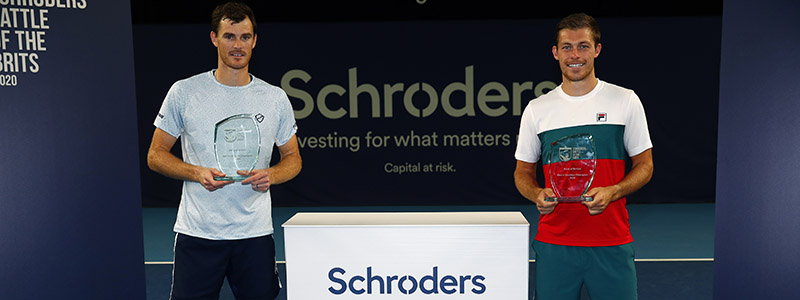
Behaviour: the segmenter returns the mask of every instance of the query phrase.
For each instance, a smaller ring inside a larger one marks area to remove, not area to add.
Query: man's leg
[[[278,276],[277,267],[275,260],[275,246],[272,234],[267,236],[254,238],[237,241],[227,274],[229,283],[234,294],[237,300],[270,300],[275,299],[280,291],[281,287]]]
[[[576,300],[580,298],[580,293],[583,282],[583,273],[585,269],[584,260],[579,250],[580,247],[575,247],[556,245],[535,241],[534,240],[533,247],[536,253],[535,270],[535,300]]]
[[[175,242],[173,272],[173,282],[170,296],[170,300],[195,300],[218,299],[220,290],[224,279],[227,261],[225,241],[215,241],[202,239],[177,233]]]
[[[634,259],[635,253],[631,243],[618,246],[600,247],[589,247],[592,251],[592,259],[591,266],[588,270],[585,283],[590,296],[592,300],[634,300],[638,299],[637,282]]]

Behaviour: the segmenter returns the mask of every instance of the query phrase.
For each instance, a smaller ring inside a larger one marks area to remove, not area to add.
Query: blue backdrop
[[[724,7],[720,101],[719,152],[716,211],[714,299],[797,299],[798,290],[796,279],[800,277],[800,256],[796,254],[800,246],[800,187],[797,183],[800,179],[800,140],[797,133],[800,129],[800,101],[800,88],[797,83],[796,71],[800,65],[800,60],[793,49],[800,47],[800,21],[796,17],[800,4],[795,1],[770,0],[753,3],[749,1],[725,0]]]
[[[24,7],[5,3],[0,9],[0,113],[0,166],[6,175],[0,184],[0,296],[6,299],[144,299],[141,203],[136,135],[135,98],[133,72],[130,6],[128,1],[79,1],[36,1]]]

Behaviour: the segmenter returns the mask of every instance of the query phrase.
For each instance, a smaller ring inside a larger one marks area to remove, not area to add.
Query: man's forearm
[[[167,151],[151,150],[148,154],[147,160],[149,168],[152,170],[170,178],[187,181],[196,181],[196,166],[186,163],[171,153]]]
[[[518,160],[516,169],[514,174],[515,184],[518,190],[523,196],[529,200],[534,201],[538,194],[542,188],[538,184],[536,174],[536,164],[531,164],[519,161]]]
[[[298,175],[302,167],[302,163],[300,155],[296,153],[292,153],[282,157],[279,163],[269,168],[270,170],[270,184],[279,184],[284,183],[292,179]]]
[[[644,152],[632,158],[632,167],[629,173],[616,185],[620,188],[618,190],[614,195],[614,200],[624,197],[638,190],[648,183],[652,177],[653,171],[653,166],[651,149],[649,149]]]

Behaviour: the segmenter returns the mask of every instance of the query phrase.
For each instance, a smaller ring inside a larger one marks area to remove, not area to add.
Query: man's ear
[[[219,47],[218,46],[216,38],[216,33],[213,31],[210,32],[210,38],[212,43],[215,47]]]
[[[600,43],[598,43],[595,48],[595,53],[594,58],[597,58],[600,54],[602,48],[602,44]]]
[[[556,60],[559,60],[557,51],[557,49],[558,51],[557,46],[554,45],[552,48],[552,52],[553,56]]]

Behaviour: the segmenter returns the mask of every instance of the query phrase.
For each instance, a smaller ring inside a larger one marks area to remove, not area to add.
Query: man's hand
[[[238,171],[237,174],[244,176],[250,176],[241,182],[244,185],[250,184],[253,190],[261,192],[266,192],[269,188],[271,183],[270,180],[270,175],[268,169],[257,169],[250,172],[244,171]]]
[[[219,181],[214,179],[214,177],[222,177],[227,175],[216,169],[208,168],[204,168],[200,167],[198,169],[195,181],[199,182],[204,188],[211,192],[221,188],[233,182],[234,181]]]
[[[612,201],[616,200],[615,195],[622,189],[617,185],[606,187],[600,187],[594,188],[583,195],[586,196],[594,198],[589,202],[583,202],[582,204],[588,207],[589,211],[591,215],[596,215],[602,213],[608,206]]]
[[[177,138],[156,127],[153,136],[147,158],[148,166],[154,171],[171,178],[186,181],[192,181],[200,183],[203,187],[209,191],[214,191],[232,182],[233,181],[220,181],[214,180],[214,176],[226,176],[223,172],[215,169],[192,165],[185,162],[173,155],[170,151],[176,142]]]
[[[549,188],[543,188],[538,192],[536,197],[533,202],[537,205],[537,209],[539,210],[540,214],[548,214],[554,211],[555,207],[558,203],[558,201],[545,201],[545,198],[550,197],[556,197],[555,193]]]
[[[519,192],[527,199],[536,204],[537,208],[541,214],[548,214],[553,212],[558,201],[545,201],[545,197],[554,197],[556,196],[550,188],[540,188],[536,179],[536,163],[531,163],[518,160],[514,175],[515,180],[515,184]]]
[[[612,186],[593,188],[584,195],[593,197],[593,201],[582,204],[588,207],[591,215],[595,215],[603,212],[611,202],[615,201],[632,193],[648,183],[652,177],[653,172],[652,149],[647,149],[641,153],[631,157],[632,167],[630,172],[618,183]]]

